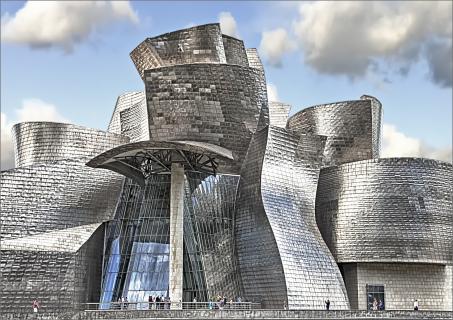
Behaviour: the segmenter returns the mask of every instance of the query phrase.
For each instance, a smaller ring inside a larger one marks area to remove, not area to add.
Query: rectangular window
[[[424,200],[422,196],[418,196],[418,201],[421,209],[425,209],[425,205]]]
[[[367,298],[367,309],[373,311],[385,310],[385,302],[384,285],[371,285],[367,284],[366,286]]]

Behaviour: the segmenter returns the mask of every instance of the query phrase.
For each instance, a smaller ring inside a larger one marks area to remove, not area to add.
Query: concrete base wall
[[[129,310],[127,311],[101,311],[81,312],[77,314],[60,317],[54,317],[50,316],[38,317],[30,313],[29,316],[23,314],[15,318],[8,317],[4,320],[20,319],[23,320],[35,319],[46,320],[54,319],[65,320],[114,320],[127,319],[131,320],[138,319],[152,319],[156,320],[161,319],[248,319],[319,319],[341,320],[348,319],[363,319],[413,320],[421,319],[428,320],[452,320],[452,312],[406,311],[387,311],[379,312],[351,311],[293,310],[245,310],[241,311],[237,310],[156,310],[150,311],[146,310],[136,311]]]
[[[342,264],[343,273],[352,309],[366,310],[367,306],[366,285],[383,285],[385,293],[385,306],[386,310],[412,310],[414,299],[418,299],[420,310],[437,310],[452,311],[452,266],[428,264],[399,264],[393,263],[389,264],[377,263],[360,263],[356,264]]]

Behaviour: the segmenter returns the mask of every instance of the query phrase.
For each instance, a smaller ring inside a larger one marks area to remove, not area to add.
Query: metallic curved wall
[[[325,155],[324,166],[336,165],[349,162],[375,158],[379,156],[381,127],[381,116],[382,110],[381,105],[377,99],[369,96],[362,96],[361,100],[347,101],[315,106],[302,110],[288,119],[287,129],[300,133],[308,133],[327,136]]]
[[[267,103],[266,86],[260,70],[254,68],[235,65],[217,64],[190,64],[154,69],[145,71],[146,98],[148,106],[150,134],[154,140],[179,141],[186,140],[208,142],[231,150],[238,164],[239,169],[246,152],[252,135],[256,130],[261,107]]]
[[[451,164],[439,161],[417,158],[385,158],[345,164],[321,170],[316,201],[316,215],[318,225],[325,240],[338,263],[355,262],[407,262],[453,264],[453,239],[452,188],[453,172]]]
[[[127,92],[119,96],[118,96],[107,131],[118,134],[122,134],[122,129],[120,117],[121,112],[129,109],[134,106],[145,104],[146,105],[145,91],[137,91],[135,92]]]
[[[19,123],[14,128],[19,168],[1,172],[1,209],[2,213],[0,217],[2,245],[0,258],[2,267],[0,278],[2,285],[0,307],[2,311],[7,309],[9,313],[29,313],[31,300],[38,299],[41,303],[45,313],[58,313],[71,312],[81,307],[83,303],[99,301],[100,289],[102,257],[99,253],[102,248],[104,228],[100,224],[112,218],[124,177],[106,170],[95,170],[85,166],[86,158],[129,141],[128,137],[68,124],[41,122]]]
[[[245,66],[249,66],[249,64],[246,52],[243,41],[227,35],[222,35],[223,44],[226,58],[226,64],[235,64]]]
[[[261,175],[268,134],[268,128],[263,128],[255,133],[252,139],[242,171],[237,198],[236,208],[235,236],[238,258],[238,263],[244,291],[244,297],[252,301],[261,302],[264,308],[283,308],[287,301],[287,291],[283,268],[275,238],[264,209],[261,193]]]
[[[13,137],[15,144],[15,154],[16,166],[25,166],[37,163],[58,161],[57,160],[73,158],[90,157],[119,145],[129,142],[129,138],[111,133],[70,124],[49,122],[22,122],[13,126]]]
[[[275,126],[283,128],[286,128],[287,120],[288,122],[288,117],[291,107],[292,106],[281,102],[269,101],[268,106],[269,104],[269,122],[271,126]]]
[[[33,236],[34,243],[20,243],[20,239],[2,241],[1,258],[2,271],[0,277],[1,282],[0,301],[0,309],[3,315],[10,313],[16,313],[17,319],[24,319],[31,309],[31,302],[35,299],[39,299],[43,312],[48,314],[55,313],[60,315],[66,312],[74,312],[82,307],[80,303],[96,301],[99,299],[99,284],[101,280],[101,271],[102,257],[99,253],[99,246],[103,240],[103,227],[99,227],[100,223],[56,232],[43,233]]]
[[[255,68],[262,70],[264,73],[264,68],[256,48],[245,48],[249,66]]]
[[[107,220],[112,218],[120,191],[123,177],[110,171],[89,168],[77,160],[61,160],[54,163],[44,164],[36,164],[31,166],[15,168],[1,173],[1,205],[2,213],[0,220],[2,227],[1,238],[17,238],[43,232],[68,228]]]
[[[146,39],[129,54],[143,80],[145,79],[144,72],[145,70],[167,66],[182,64],[201,63],[227,63],[221,32],[219,24],[206,24],[176,31],[168,33],[155,37]]]
[[[324,137],[293,134],[284,129],[272,126],[268,129],[264,129],[255,136],[245,162],[239,193],[236,228],[239,263],[244,287],[244,294],[255,299],[262,299],[266,307],[281,308],[286,301],[290,309],[324,309],[324,299],[329,298],[333,303],[332,307],[336,309],[348,309],[349,305],[343,281],[339,270],[327,247],[324,243],[315,222],[315,196],[320,164],[325,141]]]

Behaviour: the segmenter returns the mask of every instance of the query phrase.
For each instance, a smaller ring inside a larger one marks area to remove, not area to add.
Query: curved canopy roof
[[[147,177],[152,174],[167,174],[171,172],[171,163],[182,163],[186,170],[202,172],[209,174],[226,173],[234,173],[234,158],[231,151],[222,147],[208,143],[193,141],[140,141],[119,146],[102,153],[90,160],[86,165],[95,168],[105,168],[121,174],[133,179],[140,184],[144,185]]]

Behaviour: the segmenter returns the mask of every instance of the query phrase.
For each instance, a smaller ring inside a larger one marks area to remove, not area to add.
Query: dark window
[[[382,285],[368,285],[367,283],[366,287],[367,295],[367,309],[372,311],[385,310],[385,303],[384,286]]]
[[[425,209],[425,205],[423,197],[419,196],[418,199],[419,204],[421,209]]]

